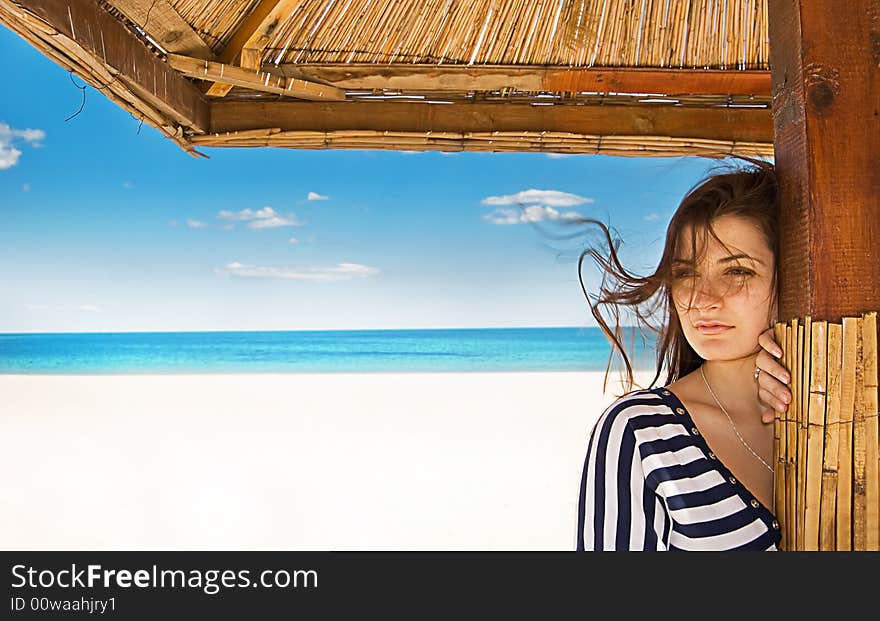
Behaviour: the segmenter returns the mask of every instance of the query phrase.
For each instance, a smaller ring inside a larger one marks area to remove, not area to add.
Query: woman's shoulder
[[[616,424],[633,422],[638,426],[654,423],[662,423],[666,417],[673,417],[675,413],[674,395],[664,387],[635,390],[618,397],[606,407],[597,424]]]
[[[657,387],[634,390],[618,397],[608,406],[608,410],[615,409],[650,408],[654,407],[662,410],[666,410],[670,409],[670,405],[673,394],[665,387]]]

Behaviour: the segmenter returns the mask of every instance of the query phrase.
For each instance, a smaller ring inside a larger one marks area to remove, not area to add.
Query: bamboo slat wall
[[[785,413],[777,413],[774,428],[774,458],[775,462],[774,511],[780,523],[783,550],[880,550],[880,481],[878,445],[878,337],[877,312],[872,311],[859,317],[844,317],[840,324],[805,319],[775,324],[775,337],[784,349],[784,365],[791,371],[793,400]]]

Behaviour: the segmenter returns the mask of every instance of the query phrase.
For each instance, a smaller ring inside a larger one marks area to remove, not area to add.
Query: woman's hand
[[[762,412],[762,423],[773,423],[775,416],[774,411],[785,412],[792,398],[792,394],[787,385],[791,380],[790,373],[778,360],[782,353],[782,349],[776,342],[773,328],[769,328],[759,336],[758,342],[761,347],[756,359],[756,366],[761,369],[758,379],[759,388],[758,395],[759,401],[765,408]]]

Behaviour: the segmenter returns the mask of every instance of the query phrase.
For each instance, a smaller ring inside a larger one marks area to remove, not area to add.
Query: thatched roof
[[[198,146],[257,146],[468,151],[536,151],[625,155],[772,155],[767,0],[115,0],[0,0],[0,20],[48,56],[193,153]]]

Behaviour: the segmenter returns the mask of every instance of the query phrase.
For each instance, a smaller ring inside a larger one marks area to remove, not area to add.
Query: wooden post
[[[880,4],[876,0],[769,0],[769,27],[775,154],[782,192],[780,319],[806,316],[839,323],[843,316],[854,316],[880,308],[880,190]]]
[[[880,0],[768,0],[775,159],[781,195],[779,320],[807,327],[803,349],[795,347],[797,370],[821,369],[826,359],[841,357],[842,387],[833,378],[836,403],[828,406],[828,418],[820,405],[819,386],[789,367],[800,386],[793,386],[795,412],[786,415],[798,421],[795,498],[787,497],[792,487],[787,472],[784,477],[785,498],[776,500],[776,513],[796,524],[782,524],[789,549],[829,549],[833,532],[837,549],[879,549],[877,462],[877,325],[874,313],[880,308],[880,64]],[[842,356],[838,344],[809,348],[811,322],[842,324]],[[819,446],[821,425],[834,425],[826,434],[823,456]],[[783,462],[792,457],[791,435],[784,446]],[[820,516],[815,514],[821,486]],[[826,497],[837,485],[836,499]],[[857,324],[863,332],[859,336],[853,332]],[[809,439],[798,435],[809,430]]]

